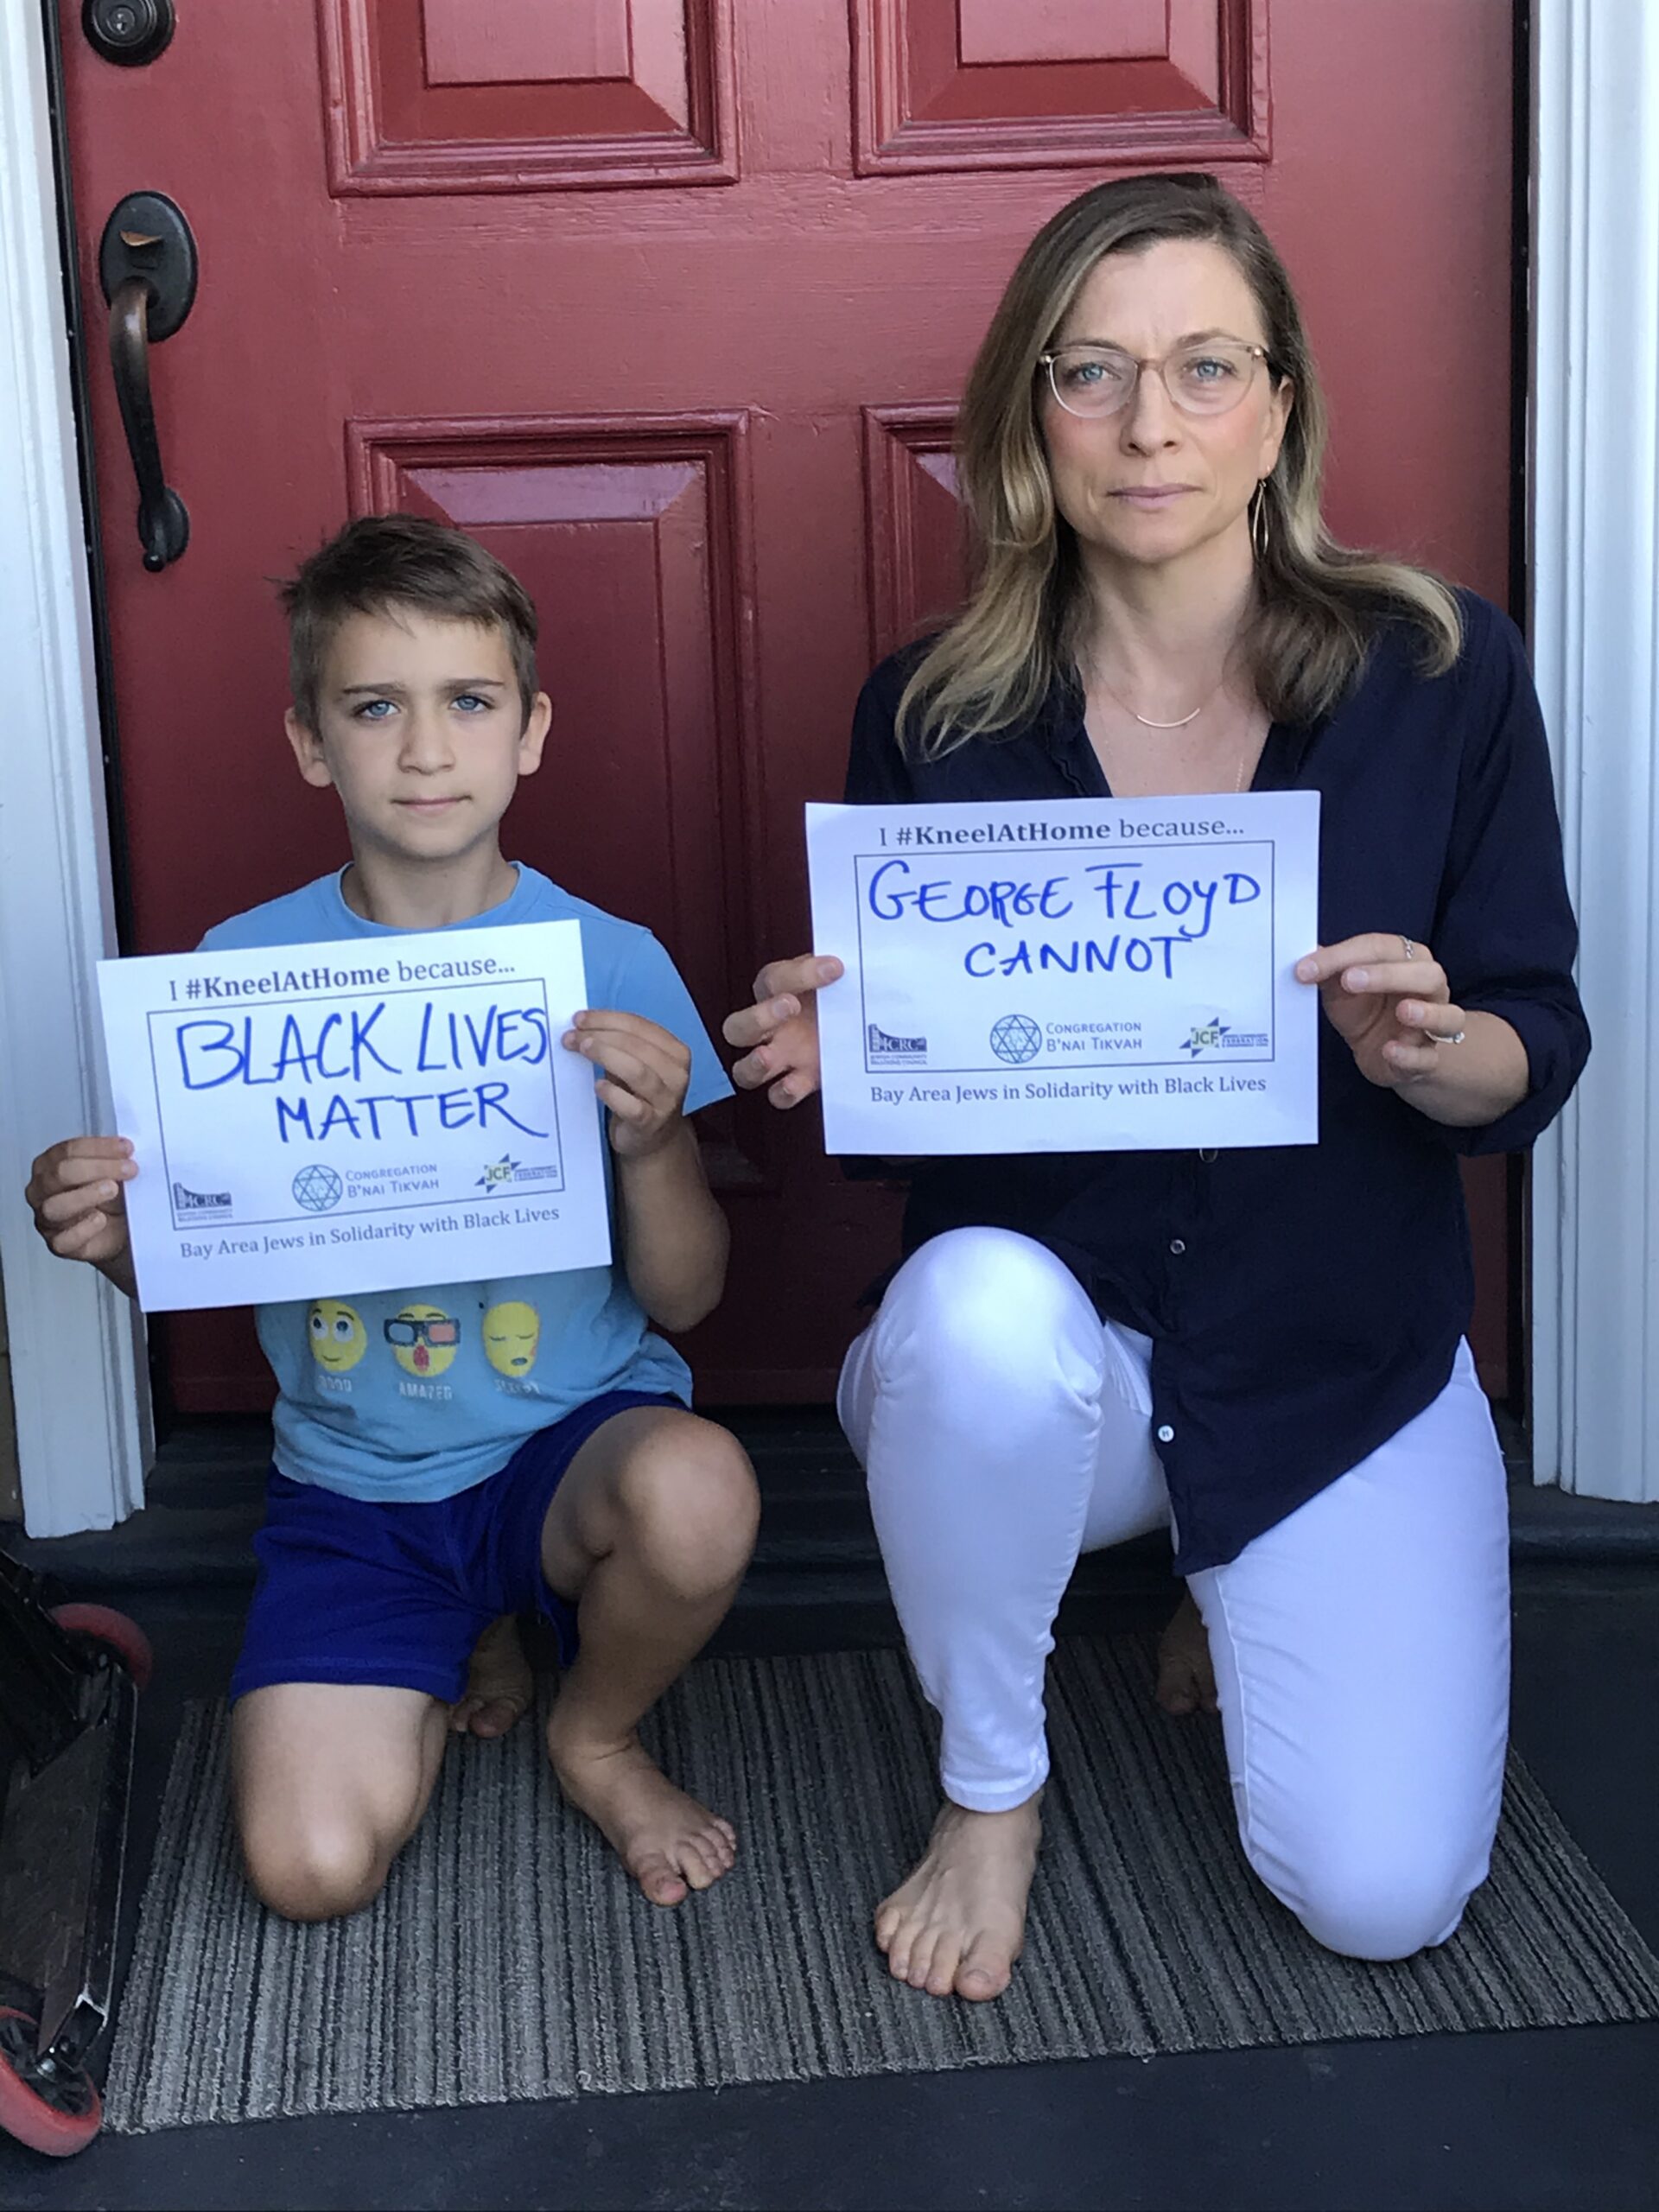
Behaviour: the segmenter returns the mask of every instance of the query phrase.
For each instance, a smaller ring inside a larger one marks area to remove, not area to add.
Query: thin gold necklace
[[[1105,677],[1096,658],[1090,653],[1088,663],[1091,672],[1113,700],[1138,723],[1144,727],[1159,731],[1169,731],[1186,728],[1212,703],[1226,683],[1226,670],[1210,694],[1187,715],[1173,721],[1158,721],[1141,715],[1125,702]],[[1240,758],[1236,772],[1234,795],[1243,795],[1245,767],[1251,755],[1248,734],[1245,749]]]
[[[1090,666],[1095,677],[1114,701],[1143,727],[1161,731],[1177,730],[1187,727],[1212,703],[1223,688],[1226,680],[1226,669],[1212,690],[1186,716],[1171,721],[1157,721],[1141,715],[1126,702],[1105,676],[1097,660],[1091,653],[1090,657]]]

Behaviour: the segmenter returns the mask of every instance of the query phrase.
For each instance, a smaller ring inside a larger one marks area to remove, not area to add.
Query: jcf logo
[[[1229,1025],[1224,1024],[1217,1016],[1208,1025],[1195,1026],[1181,1048],[1195,1057],[1205,1049],[1219,1049],[1229,1031]]]

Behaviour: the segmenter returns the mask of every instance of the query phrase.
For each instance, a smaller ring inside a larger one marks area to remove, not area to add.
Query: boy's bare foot
[[[554,1770],[565,1797],[599,1827],[649,1901],[665,1907],[679,1904],[690,1890],[707,1890],[735,1864],[737,1834],[730,1824],[669,1782],[633,1734],[620,1744],[595,1745],[558,1733],[556,1715],[548,1730],[548,1747]]]
[[[467,1688],[463,1696],[450,1708],[449,1726],[453,1732],[470,1732],[482,1738],[499,1738],[508,1732],[531,1703],[534,1691],[533,1677],[513,1616],[499,1618],[484,1631],[472,1655]]]
[[[1018,1808],[977,1814],[947,1801],[938,1818],[927,1851],[908,1879],[880,1905],[874,1918],[875,1938],[893,1977],[937,1997],[955,1993],[978,2002],[995,1998],[1007,1987],[1023,1944],[1027,1902],[1041,1833],[1039,1792]]]
[[[1166,1713],[1181,1718],[1199,1711],[1212,1714],[1218,1713],[1217,1692],[1205,1628],[1195,1601],[1189,1591],[1163,1631],[1159,1642],[1156,1701]]]

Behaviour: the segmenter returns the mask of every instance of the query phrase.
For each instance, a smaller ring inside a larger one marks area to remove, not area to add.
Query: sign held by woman
[[[1318,794],[1301,792],[1151,799],[807,808],[815,940],[845,960],[848,974],[821,999],[826,1145],[832,1152],[941,1154],[1287,1145],[1317,1141],[1316,1000],[1294,977],[1294,962],[1317,941]]]

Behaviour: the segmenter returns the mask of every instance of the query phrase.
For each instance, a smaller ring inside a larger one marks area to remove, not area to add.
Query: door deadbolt
[[[104,60],[120,67],[140,67],[155,60],[171,41],[175,25],[175,0],[84,0],[81,20],[83,33],[89,44]]]

